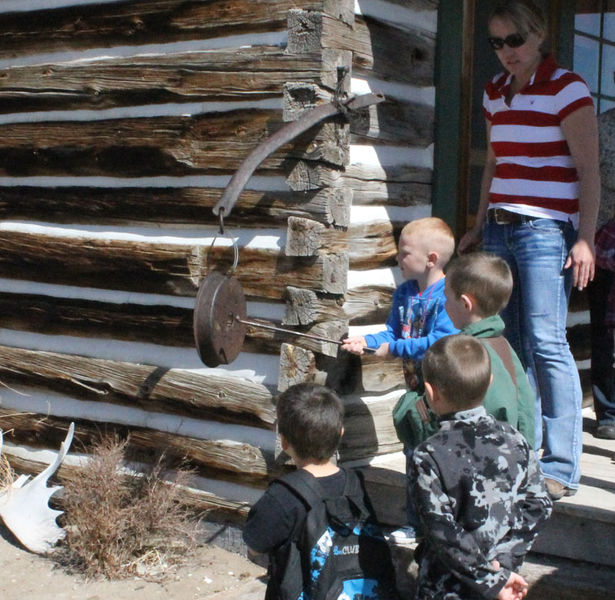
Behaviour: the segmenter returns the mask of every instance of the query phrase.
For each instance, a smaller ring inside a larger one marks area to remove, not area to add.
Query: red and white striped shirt
[[[564,118],[579,108],[594,105],[589,90],[581,77],[558,66],[549,55],[543,60],[527,85],[513,96],[510,107],[506,102],[512,78],[509,73],[502,73],[493,78],[486,86],[483,98],[483,113],[491,124],[490,142],[496,158],[496,167],[489,194],[489,208],[501,208],[529,216],[569,221],[578,227],[578,175],[560,124]]]

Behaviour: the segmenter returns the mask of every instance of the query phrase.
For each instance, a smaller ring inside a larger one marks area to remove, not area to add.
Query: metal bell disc
[[[243,344],[247,327],[236,319],[246,319],[246,302],[241,285],[236,278],[227,276],[218,271],[212,271],[202,280],[196,299],[193,321],[193,328],[196,347],[201,360],[208,367],[216,367],[221,364],[230,364],[240,352]]]

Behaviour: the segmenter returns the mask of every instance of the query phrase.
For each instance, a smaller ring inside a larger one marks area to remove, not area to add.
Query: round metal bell
[[[230,364],[237,356],[241,350],[246,333],[246,326],[237,320],[246,318],[246,303],[241,284],[237,279],[214,270],[205,277],[200,286],[196,299],[193,322],[194,337],[198,353],[203,363],[209,367],[216,367],[221,364]]]

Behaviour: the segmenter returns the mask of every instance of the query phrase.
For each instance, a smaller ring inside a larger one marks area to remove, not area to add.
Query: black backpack
[[[351,470],[346,471],[346,481],[343,495],[328,498],[317,479],[303,469],[298,469],[277,480],[288,488],[304,503],[307,512],[305,520],[297,536],[272,556],[270,563],[270,581],[267,592],[266,600],[396,600],[395,575],[389,547],[379,526],[366,505],[363,483],[358,474]]]

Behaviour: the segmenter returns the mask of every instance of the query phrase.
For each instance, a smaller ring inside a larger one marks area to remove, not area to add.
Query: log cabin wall
[[[395,236],[404,222],[430,214],[434,97],[433,76],[437,1],[315,0],[298,3],[292,0],[4,0],[0,5],[0,295],[0,426],[6,433],[4,450],[16,468],[37,471],[42,465],[38,451],[57,448],[71,420],[77,424],[73,453],[82,452],[101,429],[131,436],[136,459],[146,462],[161,448],[198,469],[189,501],[205,509],[241,516],[262,491],[275,463],[274,394],[300,380],[327,382],[343,394],[348,410],[343,459],[363,461],[400,450],[390,420],[390,409],[403,387],[398,363],[384,365],[339,355],[336,346],[250,328],[242,353],[232,364],[209,370],[199,360],[192,340],[192,311],[199,282],[212,266],[228,264],[232,257],[229,238],[215,238],[219,223],[211,211],[236,168],[259,142],[310,107],[331,100],[335,92],[383,92],[388,101],[350,117],[333,119],[275,152],[260,165],[224,225],[239,247],[238,277],[247,296],[249,317],[335,338],[383,323],[398,275],[395,265]],[[79,461],[73,456],[63,469],[68,477]]]
[[[232,364],[209,370],[199,360],[192,339],[192,313],[198,284],[212,266],[228,264],[233,256],[228,237],[213,242],[219,225],[211,210],[242,160],[263,139],[311,107],[332,100],[336,89],[348,93],[383,92],[387,102],[315,128],[273,154],[258,168],[224,224],[240,250],[236,275],[245,289],[250,318],[335,338],[382,328],[399,275],[395,262],[395,238],[404,223],[430,214],[435,89],[433,82],[438,1],[434,0],[60,0],[3,0],[0,7],[0,318],[0,426],[5,432],[5,452],[16,469],[38,471],[49,458],[44,449],[56,450],[71,420],[77,421],[76,442],[60,474],[70,478],[89,442],[102,430],[131,436],[135,458],[147,463],[159,448],[197,468],[193,488],[186,491],[187,501],[228,518],[241,517],[260,494],[275,466],[274,394],[301,380],[329,383],[342,394],[348,411],[341,459],[351,463],[375,463],[399,451],[389,412],[404,388],[399,364],[337,354],[336,346],[250,328],[242,353]],[[574,329],[584,341],[586,328],[582,318]]]

